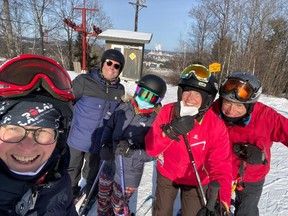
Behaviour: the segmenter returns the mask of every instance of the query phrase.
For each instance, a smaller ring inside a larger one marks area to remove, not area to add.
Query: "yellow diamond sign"
[[[134,60],[136,57],[137,56],[133,53],[132,52],[129,56],[131,60]]]

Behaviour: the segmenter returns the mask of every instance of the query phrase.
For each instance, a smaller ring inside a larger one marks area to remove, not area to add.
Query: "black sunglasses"
[[[108,60],[105,61],[108,66],[112,66],[113,65],[116,70],[120,69],[120,66],[122,65],[118,64],[115,64],[114,62],[114,65],[112,61]]]

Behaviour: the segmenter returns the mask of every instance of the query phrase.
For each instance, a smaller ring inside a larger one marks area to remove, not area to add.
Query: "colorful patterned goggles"
[[[204,82],[209,82],[209,79],[211,75],[210,71],[204,66],[202,65],[197,64],[194,64],[190,65],[184,69],[181,75],[181,79],[190,79],[192,76],[198,80]]]
[[[246,101],[250,99],[254,94],[255,93],[253,88],[249,83],[244,81],[240,79],[231,78],[227,80],[226,81],[222,87],[222,91],[225,93],[234,92],[237,99],[241,101]]]
[[[162,98],[158,96],[158,95],[147,89],[146,88],[137,86],[136,91],[136,95],[143,101],[147,101],[149,103],[153,104],[157,104],[161,102],[162,100]]]
[[[44,87],[48,92],[56,98],[64,101],[73,100],[74,98],[72,87],[72,83],[69,75],[58,63],[51,59],[41,56],[26,54],[12,59],[4,63],[0,68],[0,96],[5,97],[12,97],[25,95],[32,91],[40,86]]]

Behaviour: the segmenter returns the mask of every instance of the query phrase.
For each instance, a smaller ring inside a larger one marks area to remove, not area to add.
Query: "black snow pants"
[[[240,191],[238,190],[234,191],[236,192],[235,207],[235,216],[259,216],[259,212],[258,205],[262,192],[265,179],[262,180],[258,182],[244,182],[244,189]]]

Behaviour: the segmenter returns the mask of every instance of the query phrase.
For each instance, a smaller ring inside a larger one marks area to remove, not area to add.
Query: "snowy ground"
[[[274,143],[272,149],[272,153],[271,170],[266,179],[263,192],[260,201],[259,207],[261,216],[288,216],[288,187],[286,188],[288,181],[288,170],[287,163],[288,149],[280,143]],[[155,182],[156,178],[154,164],[155,163],[152,162],[146,163],[140,187],[138,189],[132,197],[130,201],[130,209],[138,216],[145,216],[143,215],[152,216],[151,211],[146,212],[149,208],[152,200],[149,200],[140,210],[139,208],[145,199],[150,195],[154,193],[156,186]],[[278,98],[262,95],[260,101],[272,107],[284,116],[288,117],[288,100],[283,98]],[[176,97],[177,87],[173,86],[168,86],[167,94],[163,102],[163,104],[176,101]],[[133,94],[137,85],[133,82],[123,82],[127,93]],[[174,214],[179,209],[180,205],[179,196],[174,204]],[[87,216],[97,215],[96,204],[95,204]]]

